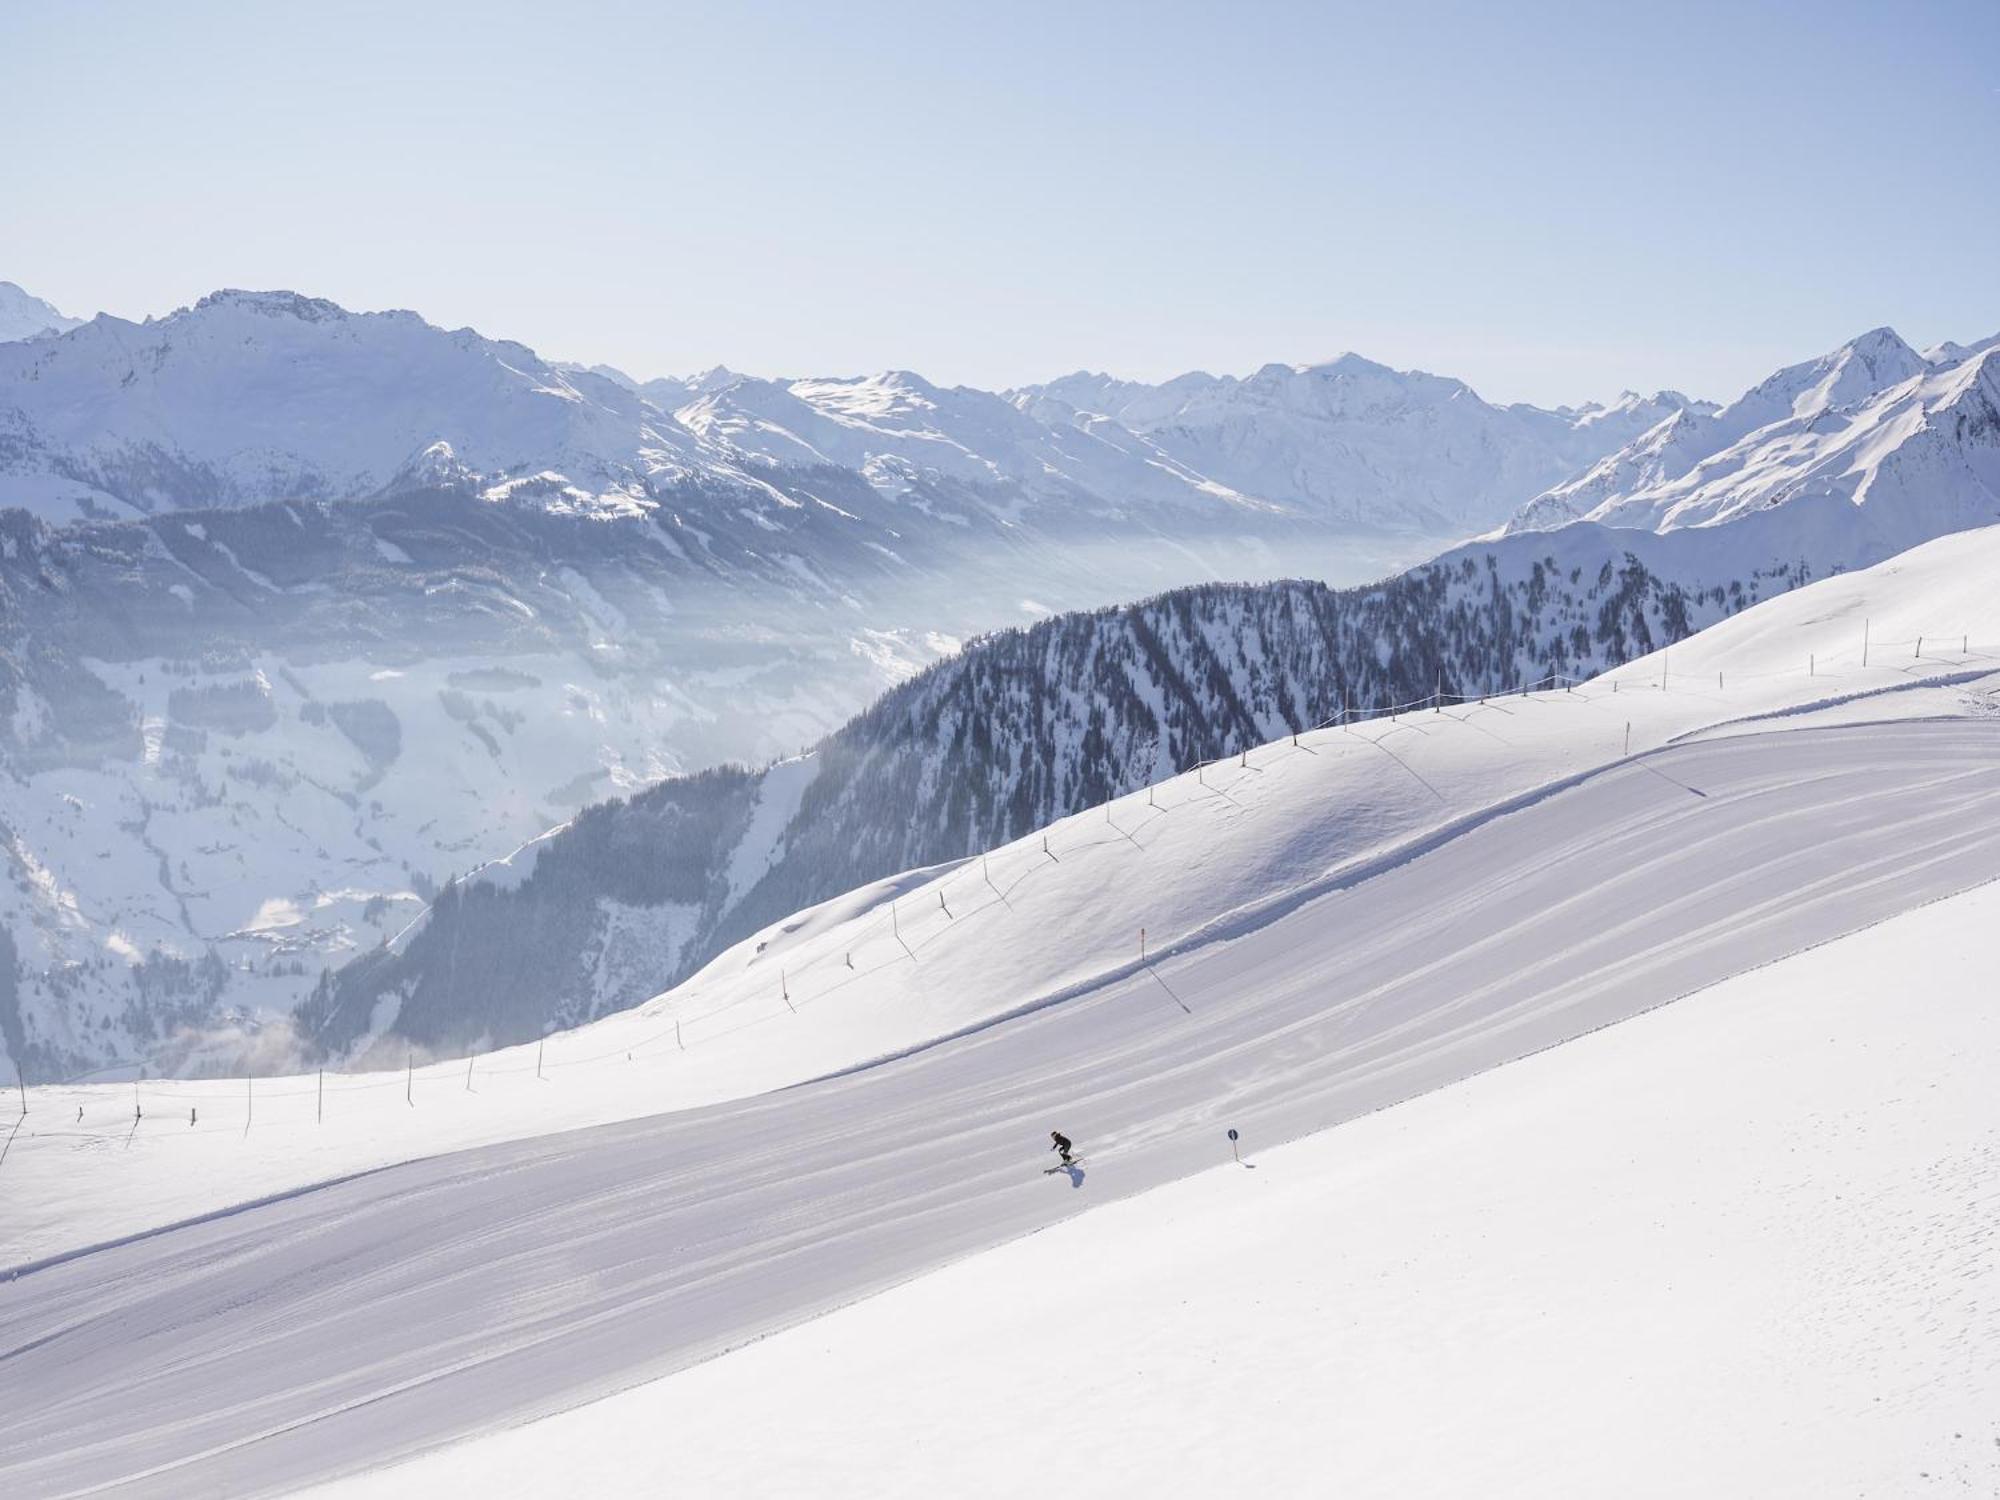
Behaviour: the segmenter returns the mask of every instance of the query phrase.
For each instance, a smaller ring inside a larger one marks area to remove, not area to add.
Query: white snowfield
[[[1078,818],[980,861],[905,880],[892,918],[873,891],[828,904],[736,951],[641,1011],[551,1041],[538,1078],[534,1048],[369,1079],[329,1079],[321,1122],[313,1079],[159,1085],[131,1089],[35,1089],[0,1158],[9,1281],[0,1284],[0,1483],[12,1494],[281,1492],[607,1395],[1081,1210],[1186,1176],[1216,1161],[1225,1124],[1260,1144],[1299,1137],[1468,1076],[2000,874],[2000,726],[1987,718],[2000,655],[2000,532],[1942,540],[1879,568],[1788,595],[1587,687],[1307,735]],[[1086,1147],[1075,1182],[1035,1170],[1058,1124]],[[648,1115],[561,1136],[562,1125]]]
[[[324,1500],[426,1500],[441,1493],[866,1497],[1338,1495],[1372,1500],[1877,1496],[2000,1493],[2000,1290],[1991,1228],[2000,1215],[2000,1140],[1991,1093],[2000,1062],[1986,934],[2000,921],[2000,888],[1990,886],[1913,912],[1536,1056],[1266,1154],[1247,1136],[1244,1167],[1217,1168],[1003,1246],[703,1365],[574,1411],[325,1488]]]

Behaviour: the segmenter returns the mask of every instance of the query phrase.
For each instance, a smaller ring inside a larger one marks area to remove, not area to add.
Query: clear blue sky
[[[699,4],[468,0],[295,4],[68,2],[0,4],[0,273],[72,312],[161,313],[222,285],[296,288],[360,308],[397,307],[643,375],[724,363],[762,373],[841,373],[901,365],[944,381],[1007,386],[1086,366],[1141,377],[1325,358],[1344,349],[1464,377],[1492,398],[1559,402],[1669,384],[1716,397],[1880,322],[1921,344],[2000,330],[2000,4],[1404,4],[1150,3]]]

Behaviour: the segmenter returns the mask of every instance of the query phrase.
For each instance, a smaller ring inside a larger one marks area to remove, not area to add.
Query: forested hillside
[[[686,976],[727,945],[795,911],[875,878],[968,855],[1176,771],[1318,724],[1431,695],[1502,693],[1551,676],[1583,677],[1650,652],[1764,596],[1806,582],[1804,566],[1784,563],[1727,583],[1705,582],[1717,554],[1692,542],[1584,528],[1466,548],[1376,586],[1338,591],[1309,581],[1186,588],[1125,607],[1070,614],[986,637],[899,686],[803,757],[758,772],[725,769],[668,781],[627,800],[597,805],[500,871],[449,887],[416,933],[325,977],[302,1012],[303,1030],[322,1053],[345,1054],[384,1034],[443,1049],[514,1041],[636,1003]]]

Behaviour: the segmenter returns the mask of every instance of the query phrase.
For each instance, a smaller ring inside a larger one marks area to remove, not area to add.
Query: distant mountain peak
[[[1846,346],[1859,352],[1889,351],[1910,354],[1915,352],[1892,326],[1881,325],[1870,329],[1850,340]]]
[[[340,320],[353,316],[346,309],[328,299],[311,297],[287,290],[258,291],[238,289],[222,289],[201,298],[192,309],[197,312],[214,308],[235,308],[269,317],[290,317],[313,322]]]
[[[722,364],[716,364],[708,369],[694,374],[679,383],[694,393],[703,395],[726,389],[752,377],[747,376]]]
[[[1394,375],[1411,372],[1400,372],[1387,365],[1373,360],[1352,351],[1344,351],[1329,360],[1316,363],[1289,367],[1293,373],[1329,377],[1365,375]],[[1267,365],[1265,369],[1280,368]]]
[[[2000,361],[1953,344],[1919,355],[1892,327],[1874,327],[1815,359],[1778,370],[1718,412],[1685,411],[1642,435],[1576,478],[1545,491],[1518,511],[1509,530],[1549,530],[1578,520],[1661,531],[1713,525],[1798,505],[1799,529],[1828,555],[1881,556],[1947,532],[2000,518]]]
[[[2000,332],[1968,344],[1946,340],[1921,352],[1925,362],[1937,367],[1954,365],[2000,346]]]
[[[65,316],[52,304],[29,293],[12,281],[0,281],[0,343],[60,333],[81,326],[82,320]]]

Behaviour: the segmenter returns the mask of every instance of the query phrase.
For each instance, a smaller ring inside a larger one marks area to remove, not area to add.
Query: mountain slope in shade
[[[48,334],[60,333],[81,326],[81,320],[65,316],[49,302],[34,296],[12,281],[0,281],[0,343],[29,339]]]
[[[2000,347],[1943,345],[1920,356],[1889,329],[1876,329],[1818,360],[1780,371],[1714,415],[1684,412],[1658,425],[1575,480],[1545,492],[1518,513],[1508,530],[1543,530],[1583,518],[1606,525],[1663,531],[1720,524],[1783,507],[1797,507],[1795,531],[1813,544],[1821,568],[1864,564],[1935,536],[2000,520]]]

